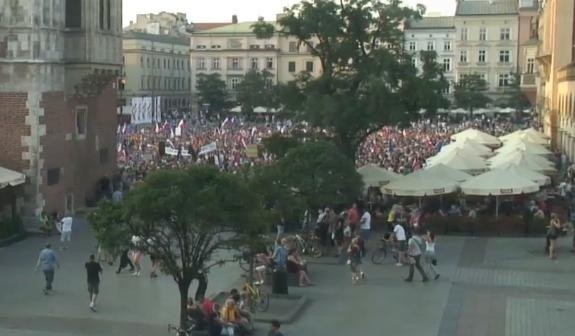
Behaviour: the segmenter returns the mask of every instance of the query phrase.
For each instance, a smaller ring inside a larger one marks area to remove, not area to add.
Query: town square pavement
[[[377,335],[412,336],[561,336],[573,335],[575,323],[575,255],[569,251],[569,238],[560,239],[559,260],[551,261],[543,255],[543,238],[499,238],[439,237],[437,243],[441,276],[439,280],[423,284],[417,274],[413,283],[404,283],[407,267],[398,267],[390,262],[381,265],[363,264],[368,277],[367,283],[352,286],[347,266],[330,257],[310,261],[310,274],[316,286],[303,288],[290,288],[290,294],[303,295],[309,299],[309,303],[293,323],[281,326],[286,336],[321,336]],[[47,240],[36,236],[0,250],[0,336],[41,336],[102,335],[145,336],[168,335],[167,324],[176,322],[178,314],[178,291],[171,278],[165,276],[155,279],[124,274],[116,275],[112,267],[104,266],[98,313],[89,311],[83,263],[95,249],[95,242],[85,222],[78,221],[70,250],[58,251],[62,266],[56,275],[54,295],[42,295],[42,273],[33,273],[37,254]],[[209,292],[214,293],[228,289],[237,282],[239,271],[238,265],[228,265],[211,271]],[[259,325],[258,335],[265,335],[266,325]],[[58,247],[56,236],[49,240]]]

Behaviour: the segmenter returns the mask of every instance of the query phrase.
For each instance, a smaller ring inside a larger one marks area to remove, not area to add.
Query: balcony
[[[539,76],[535,73],[525,73],[521,75],[521,86],[535,86],[537,82],[537,76]]]

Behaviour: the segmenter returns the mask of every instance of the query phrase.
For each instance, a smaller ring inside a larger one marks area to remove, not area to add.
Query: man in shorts
[[[89,262],[86,263],[85,266],[87,273],[87,280],[90,302],[89,306],[92,311],[95,311],[95,303],[97,296],[99,293],[100,274],[102,273],[102,269],[99,263],[95,259],[95,255],[91,254],[89,258]]]
[[[406,263],[406,259],[407,243],[405,229],[398,223],[396,223],[393,229],[393,232],[398,245],[398,257],[399,255],[397,266],[402,266],[404,262],[405,263]]]
[[[67,249],[66,241],[69,244],[71,240],[72,229],[73,219],[71,216],[64,216],[59,223],[59,227],[61,235],[61,244],[62,244],[61,248],[63,249]]]

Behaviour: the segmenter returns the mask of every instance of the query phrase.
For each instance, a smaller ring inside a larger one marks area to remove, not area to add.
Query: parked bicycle
[[[389,233],[383,236],[380,240],[381,244],[377,249],[373,251],[371,256],[371,260],[373,264],[382,264],[388,255],[389,253],[397,263],[399,260],[399,252],[396,243],[392,239]]]
[[[246,302],[249,309],[252,314],[257,311],[262,312],[267,311],[269,307],[270,297],[269,293],[268,293],[258,285],[252,285],[248,282],[246,282],[243,287],[243,290],[246,296]]]
[[[293,236],[295,247],[301,255],[306,255],[310,256],[314,258],[320,258],[323,254],[323,248],[321,245],[320,239],[316,236],[312,235],[306,240],[301,234],[296,234]]]

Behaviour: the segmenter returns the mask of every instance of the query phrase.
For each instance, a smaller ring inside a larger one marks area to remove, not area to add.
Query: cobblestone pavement
[[[380,265],[362,264],[368,276],[366,283],[352,286],[348,266],[330,257],[310,261],[310,274],[316,286],[303,288],[290,288],[290,294],[306,295],[311,302],[294,323],[282,327],[286,336],[326,335],[335,336],[361,335],[450,336],[571,336],[575,326],[575,286],[575,254],[568,252],[568,238],[559,241],[561,247],[558,261],[549,261],[542,252],[543,238],[488,238],[438,237],[439,264],[442,275],[439,280],[422,283],[416,274],[414,283],[404,283],[407,267],[398,267],[390,262]],[[59,253],[63,267],[56,275],[56,294],[47,297],[41,294],[42,275],[33,271],[37,254],[46,240],[39,238],[31,238],[8,248],[0,249],[0,289],[0,336],[132,335],[137,336],[168,335],[166,325],[178,318],[178,292],[171,279],[165,276],[154,280],[125,274],[116,275],[110,267],[105,267],[99,313],[91,313],[87,308],[83,262],[96,246],[88,230],[80,225],[70,249]],[[210,273],[210,292],[216,292],[230,288],[240,272],[236,265],[229,265]],[[259,326],[259,335],[263,335],[267,326]]]

